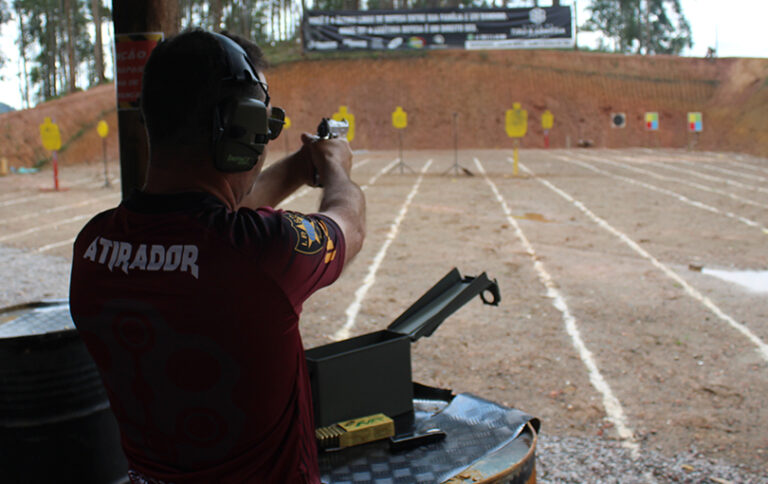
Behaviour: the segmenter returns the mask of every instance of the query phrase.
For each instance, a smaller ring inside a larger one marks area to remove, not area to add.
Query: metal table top
[[[439,483],[452,478],[487,456],[492,455],[520,437],[529,421],[536,430],[539,425],[538,420],[516,409],[511,409],[470,394],[458,394],[450,403],[432,400],[413,400],[416,408],[415,423],[416,433],[437,427],[447,434],[445,440],[406,451],[395,453],[390,452],[387,440],[335,452],[323,453],[320,457],[321,481],[330,484],[351,484],[374,483],[378,484],[411,483]]]

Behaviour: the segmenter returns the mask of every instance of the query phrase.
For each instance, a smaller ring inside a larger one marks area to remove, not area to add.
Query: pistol
[[[347,120],[341,120],[339,121],[327,118],[323,118],[317,129],[317,136],[322,139],[341,138],[346,138],[349,128],[349,124]]]
[[[349,128],[349,124],[347,120],[341,120],[339,121],[323,117],[317,128],[317,136],[321,139],[346,138]],[[322,187],[319,181],[319,174],[315,166],[313,169],[313,187]]]

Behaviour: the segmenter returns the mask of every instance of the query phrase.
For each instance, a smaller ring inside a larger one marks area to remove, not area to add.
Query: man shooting
[[[237,37],[194,30],[160,43],[151,54],[144,72],[141,107],[149,138],[150,160],[145,186],[113,209],[97,215],[81,231],[74,246],[70,301],[73,320],[99,369],[121,432],[123,448],[130,464],[129,478],[135,483],[319,483],[310,387],[298,324],[302,304],[313,292],[337,280],[345,264],[359,252],[364,238],[365,199],[359,187],[349,177],[352,155],[346,140],[319,140],[305,132],[300,150],[262,171],[269,141],[279,136],[285,112],[271,105],[261,52],[256,45]],[[309,215],[272,209],[302,185],[313,183],[315,172],[324,190],[318,213]]]

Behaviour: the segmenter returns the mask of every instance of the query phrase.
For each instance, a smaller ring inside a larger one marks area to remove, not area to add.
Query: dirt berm
[[[596,147],[686,147],[695,141],[695,149],[742,152],[768,157],[768,59],[727,58],[713,60],[667,56],[639,56],[542,50],[536,51],[445,51],[406,56],[347,59],[308,60],[278,64],[267,72],[275,104],[285,107],[293,125],[287,132],[295,141],[300,130],[314,131],[321,117],[333,114],[344,104],[355,117],[354,149],[397,149],[399,133],[392,127],[391,114],[400,105],[408,114],[408,127],[402,131],[404,149],[453,148],[452,116],[458,112],[459,148],[508,148],[514,146],[505,131],[505,112],[518,102],[528,111],[528,131],[520,146],[528,148],[545,147],[540,115],[548,108],[554,115],[554,126],[550,134],[550,147],[576,146],[579,140],[588,140]],[[11,166],[31,166],[48,156],[41,146],[38,126],[47,115],[59,124],[64,145],[59,159],[64,163],[99,161],[103,152],[95,127],[100,118],[106,119],[112,128],[107,143],[110,158],[117,157],[115,97],[113,85],[106,85],[39,105],[34,109],[0,115],[0,157],[7,157]],[[687,130],[687,112],[702,112],[704,129],[695,139]],[[660,128],[656,133],[645,130],[644,112],[659,112]],[[611,128],[610,115],[619,112],[626,113],[627,125],[624,129]]]

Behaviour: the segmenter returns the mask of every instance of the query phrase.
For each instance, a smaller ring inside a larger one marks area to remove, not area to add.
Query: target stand
[[[474,174],[468,169],[460,165],[458,161],[458,113],[454,112],[453,115],[453,121],[452,123],[454,139],[454,162],[452,166],[446,171],[442,174],[446,175],[453,172],[455,175],[459,175],[462,173],[468,176],[474,176]]]

